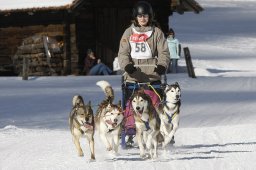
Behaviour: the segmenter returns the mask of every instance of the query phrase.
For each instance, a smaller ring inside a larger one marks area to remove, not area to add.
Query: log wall
[[[33,42],[32,37],[45,35],[53,38],[58,39],[59,43],[63,43],[64,29],[64,25],[60,24],[58,25],[49,25],[47,26],[43,25],[20,27],[16,27],[0,28],[0,74],[6,74],[6,72],[13,72],[20,75],[20,69],[16,69],[21,66],[17,66],[17,61],[13,61],[17,58],[17,54],[21,53],[26,57],[30,56],[31,60],[30,61],[32,65],[36,65],[35,58],[40,58],[44,54],[44,50],[42,46],[44,44],[37,42]],[[76,33],[75,26],[73,23],[70,27],[71,33],[71,52],[72,56],[71,61],[71,69],[72,73],[76,73],[78,58],[78,54],[76,44]],[[30,70],[29,75],[50,75],[45,72],[43,73],[39,65],[38,68]],[[52,61],[56,60],[54,65],[63,65],[63,60],[53,58]],[[63,58],[63,53],[58,53],[60,54],[55,54],[56,58]],[[58,75],[60,75],[62,71],[58,71]],[[38,70],[41,70],[41,73],[38,73]],[[41,65],[46,65],[45,63]],[[41,60],[43,59],[38,59]]]

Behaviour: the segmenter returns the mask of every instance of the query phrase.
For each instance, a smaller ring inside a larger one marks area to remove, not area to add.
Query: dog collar
[[[141,116],[138,121],[142,123],[144,123],[145,127],[146,127],[146,131],[148,131],[150,129],[149,122],[150,121],[145,121],[141,119]]]
[[[115,129],[108,129],[110,130],[106,133],[109,133],[113,131]]]

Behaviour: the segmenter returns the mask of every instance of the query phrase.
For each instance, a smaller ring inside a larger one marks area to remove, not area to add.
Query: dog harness
[[[148,121],[141,121],[145,124],[146,130],[147,132],[150,128],[149,123]]]
[[[143,123],[144,123],[145,127],[146,127],[146,131],[150,130],[149,121],[145,121],[141,119],[138,120]]]
[[[150,130],[149,121],[145,121],[141,119],[139,120],[142,122],[143,122],[146,128],[146,131]],[[160,123],[161,121],[156,111],[154,109],[153,115],[154,114],[155,119],[156,118],[157,123],[161,124]],[[168,115],[167,114],[167,116],[168,116]],[[169,121],[168,120],[168,122],[169,122]]]
[[[178,113],[178,111],[177,111],[170,116],[171,115],[167,114],[168,113],[164,111],[165,116],[166,115],[168,119],[168,123],[170,123],[171,125],[173,118],[174,120],[174,118]]]

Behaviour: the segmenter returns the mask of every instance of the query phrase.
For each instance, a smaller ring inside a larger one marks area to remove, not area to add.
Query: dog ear
[[[179,83],[177,82],[175,82],[175,85],[179,87]]]
[[[169,85],[167,83],[166,86],[164,90],[165,94],[169,88]]]

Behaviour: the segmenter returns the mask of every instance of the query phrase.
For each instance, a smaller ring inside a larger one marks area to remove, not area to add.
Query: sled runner
[[[164,90],[167,82],[166,76],[165,74],[161,77],[161,81],[151,82],[152,83],[146,82],[141,83],[137,82],[132,83],[128,82],[125,82],[123,74],[121,82],[122,86],[122,107],[124,111],[124,115],[123,126],[121,134],[121,147],[124,149],[128,148],[133,146],[134,142],[133,139],[135,136],[136,132],[134,116],[134,112],[132,108],[130,98],[134,92],[141,88],[143,88],[145,93],[150,96],[153,106],[156,107],[158,106],[162,99]],[[144,66],[148,66],[150,65],[146,65]],[[151,65],[154,66],[155,68],[155,65]]]

